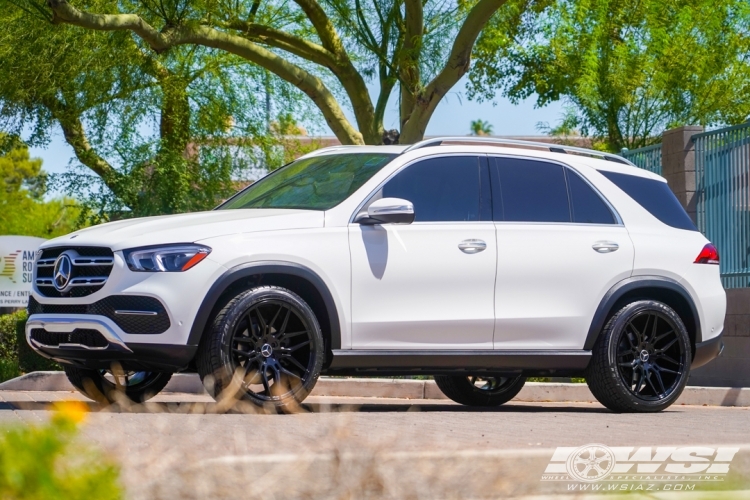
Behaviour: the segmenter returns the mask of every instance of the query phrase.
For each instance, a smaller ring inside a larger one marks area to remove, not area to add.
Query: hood
[[[132,219],[102,224],[80,230],[44,243],[41,248],[64,245],[97,246],[106,246],[115,251],[127,248],[174,243],[188,243],[221,236],[248,232],[323,227],[324,223],[324,211],[276,209],[234,209]]]

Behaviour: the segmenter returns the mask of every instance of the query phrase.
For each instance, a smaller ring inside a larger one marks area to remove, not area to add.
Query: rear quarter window
[[[696,227],[669,187],[666,182],[637,176],[600,170],[599,172],[611,181],[661,222],[675,228],[687,230],[697,231]]]

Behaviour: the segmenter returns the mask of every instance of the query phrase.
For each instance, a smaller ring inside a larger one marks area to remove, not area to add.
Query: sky
[[[470,122],[479,119],[489,122],[493,127],[493,134],[506,136],[539,135],[536,126],[539,121],[554,124],[560,121],[563,111],[561,103],[554,103],[544,108],[536,109],[532,98],[514,105],[500,95],[496,96],[495,105],[490,102],[480,103],[469,101],[466,96],[464,79],[439,104],[425,133],[430,136],[441,135],[467,135],[470,131]],[[73,151],[64,140],[61,130],[57,130],[53,135],[51,143],[46,148],[30,148],[31,157],[43,158],[43,170],[52,173],[62,173],[73,156]],[[397,100],[395,95],[389,104],[384,121],[385,129],[398,128]],[[334,135],[328,130],[323,130],[321,135]],[[353,121],[353,113],[347,113],[349,119]]]

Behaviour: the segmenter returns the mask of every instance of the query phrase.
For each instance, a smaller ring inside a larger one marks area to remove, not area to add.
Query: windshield
[[[368,153],[352,153],[320,156],[299,160],[281,168],[253,184],[217,208],[220,209],[270,208],[327,210],[342,202],[396,156],[395,154]]]

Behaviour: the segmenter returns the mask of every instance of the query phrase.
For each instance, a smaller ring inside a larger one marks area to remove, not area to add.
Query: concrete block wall
[[[724,330],[724,337],[725,349],[721,356],[708,364],[691,372],[688,385],[718,387],[750,387],[750,288],[727,289],[727,313]]]

